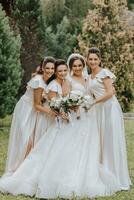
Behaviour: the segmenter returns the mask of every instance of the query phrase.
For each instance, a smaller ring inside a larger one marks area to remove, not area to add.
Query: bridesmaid
[[[126,147],[124,133],[124,127],[123,116],[121,108],[117,99],[114,94],[112,83],[115,81],[115,75],[107,69],[101,68],[101,54],[99,49],[95,47],[89,48],[87,59],[87,63],[91,70],[91,74],[89,77],[89,90],[91,94],[95,97],[97,117],[98,126],[100,134],[100,142],[101,146],[100,153],[100,161],[102,168],[107,169],[114,173],[121,190],[128,190],[131,183],[129,176],[127,162]]]
[[[47,106],[43,106],[41,102],[42,98],[42,96],[45,92],[47,86],[47,82],[53,74],[55,70],[55,59],[51,57],[46,57],[46,58],[42,60],[40,66],[38,67],[36,72],[31,79],[27,84],[27,89],[25,93],[20,99],[16,105],[15,109],[14,110],[12,122],[11,126],[9,142],[7,159],[5,172],[9,174],[14,172],[29,153],[34,144],[34,139],[36,143],[37,142],[47,127],[47,122],[46,115],[48,115],[54,118],[56,114]],[[37,136],[39,132],[40,136]]]
[[[14,195],[23,194],[33,196],[40,199],[55,199],[60,197],[66,199],[73,199],[71,198],[80,199],[90,197],[103,196],[110,195],[119,189],[114,176],[112,174],[107,174],[107,170],[102,174],[100,173],[99,152],[99,137],[96,118],[96,111],[94,106],[88,113],[81,107],[79,120],[77,120],[75,111],[70,113],[73,124],[65,122],[68,116],[63,112],[61,116],[64,120],[61,120],[58,128],[54,119],[52,126],[47,131],[17,170],[10,176],[2,177],[0,180],[0,191],[4,193],[10,193]],[[71,91],[78,91],[85,95],[87,94],[87,82],[82,74],[85,64],[81,56],[74,56],[69,61],[69,66],[72,73],[71,80]],[[57,60],[55,64],[55,79],[47,86],[47,93],[50,100],[54,97],[63,95],[62,88],[63,84],[65,81],[68,71],[67,65],[64,60]]]

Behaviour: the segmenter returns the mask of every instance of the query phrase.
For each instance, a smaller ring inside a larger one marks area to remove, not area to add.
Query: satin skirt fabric
[[[16,106],[14,110],[10,132],[9,140],[7,157],[5,173],[13,173],[19,166],[23,161],[25,158],[28,146],[29,141],[30,139],[33,144],[32,148],[39,140],[43,134],[44,134],[48,127],[48,121],[46,116],[44,113],[40,113],[35,110],[31,97],[27,95],[23,95],[16,105]]]
[[[131,182],[129,177],[127,159],[126,147],[125,138],[124,126],[123,115],[121,108],[115,96],[112,97],[112,98],[108,100],[104,103],[99,103],[101,104],[96,105],[96,113],[98,128],[100,136],[100,161],[104,168],[109,170],[110,171],[115,175],[117,182],[120,186],[121,189],[126,190],[130,188]]]

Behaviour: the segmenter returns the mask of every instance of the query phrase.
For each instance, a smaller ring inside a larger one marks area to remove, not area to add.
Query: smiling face
[[[44,68],[43,67],[44,75],[45,77],[49,79],[54,73],[55,69],[55,67],[54,63],[50,62],[46,63],[46,64]]]
[[[101,60],[98,56],[98,55],[94,53],[90,53],[88,56],[87,61],[87,65],[92,69],[90,70],[94,70],[98,68],[101,62]]]
[[[82,74],[83,69],[84,67],[82,61],[79,59],[76,60],[75,59],[72,65],[72,71],[74,76],[81,76]]]
[[[66,77],[68,73],[68,70],[66,65],[62,64],[58,66],[55,73],[56,74],[56,78],[60,80],[64,80]]]

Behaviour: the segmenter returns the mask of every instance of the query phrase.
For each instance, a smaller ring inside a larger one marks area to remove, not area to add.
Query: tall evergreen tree
[[[70,23],[66,16],[65,16],[60,24],[57,25],[57,30],[55,33],[52,28],[52,27],[49,26],[49,27],[45,29],[44,34],[44,41],[45,45],[44,52],[45,55],[52,55],[57,58],[62,58],[66,59],[69,54],[72,53],[73,49],[77,44],[77,35],[70,33]]]
[[[125,0],[119,1],[121,0],[102,0],[104,1],[97,0],[93,0],[94,8],[92,11],[90,10],[84,22],[83,27],[82,33],[79,37],[79,46],[81,52],[85,52],[89,47],[96,46],[100,48],[102,52],[102,61],[104,64],[104,66],[110,69],[114,72],[117,77],[116,85],[116,89],[119,100],[124,111],[129,110],[131,102],[133,98],[132,83],[132,78],[133,72],[132,74],[133,62],[131,48],[131,32],[127,26],[120,20],[120,15],[124,6],[127,4]]]
[[[65,0],[54,0],[56,1],[50,0],[41,0],[42,14],[43,12],[44,19],[46,26],[50,26],[54,29],[56,29],[57,24],[61,23],[62,20],[64,15],[65,15]]]
[[[41,0],[41,3],[43,15],[45,19],[45,22],[47,26],[52,26],[53,30],[57,29],[57,24],[60,24],[62,21],[64,16],[66,16],[70,22],[70,31],[71,29],[73,33],[75,29],[81,26],[82,22],[82,20],[86,15],[88,11],[92,4],[92,0],[76,0],[78,1],[70,0],[54,0],[56,1],[50,0]]]
[[[9,22],[8,18],[5,16],[5,12],[1,10],[3,9],[2,8],[0,4],[0,81],[1,79],[0,88],[0,117],[4,117],[6,115],[11,113],[13,109],[16,99],[16,94],[18,90],[19,84],[20,86],[21,75],[20,56],[20,51],[21,43],[20,36],[15,36],[14,32],[10,29]]]
[[[50,0],[41,0],[42,10],[44,22],[44,28],[42,25],[42,38],[44,41],[45,46],[44,51],[44,53],[58,57],[67,58],[68,55],[74,51],[74,50],[78,45],[77,37],[81,30],[83,17],[85,17],[87,13],[87,12],[91,5],[91,1],[87,0],[84,1],[82,0],[75,1],[71,0],[54,0],[56,1]]]

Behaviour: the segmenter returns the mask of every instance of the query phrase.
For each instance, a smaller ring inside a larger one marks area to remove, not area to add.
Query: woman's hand
[[[59,113],[61,114],[60,115],[63,120],[69,121],[69,119],[68,114],[63,111]]]
[[[75,112],[77,112],[77,111],[79,108],[79,106],[72,106],[69,108]]]
[[[45,113],[46,113],[50,116],[54,118],[59,114],[57,112],[52,110],[51,108],[47,107],[45,107]]]

